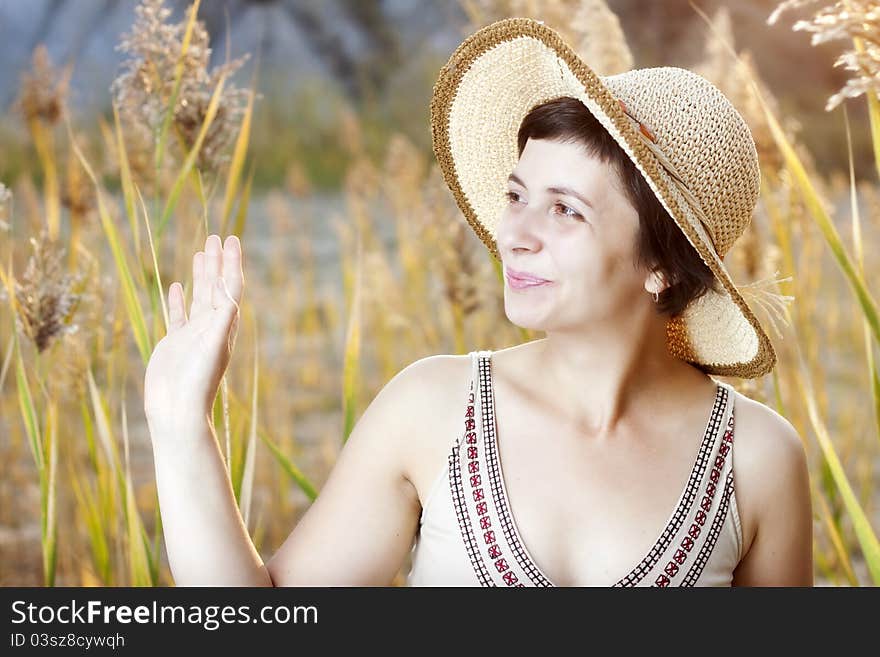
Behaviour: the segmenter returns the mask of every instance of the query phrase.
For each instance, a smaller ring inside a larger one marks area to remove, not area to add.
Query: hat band
[[[779,283],[791,280],[791,276],[784,278],[776,278],[780,271],[776,271],[773,277],[767,277],[735,288],[750,303],[761,308],[778,337],[783,339],[778,323],[788,326],[792,323],[785,307],[793,301],[795,297],[774,292],[773,288]],[[708,226],[708,221],[699,203],[687,186],[682,178],[657,144],[654,132],[631,114],[622,100],[617,100],[624,113],[631,121],[639,138],[654,154],[663,167],[667,170],[676,186],[685,198],[710,237],[712,233]],[[712,245],[717,254],[719,252],[712,238]]]
[[[712,228],[707,216],[696,198],[692,193],[682,177],[657,144],[655,135],[648,127],[632,115],[622,100],[617,99],[622,111],[633,124],[634,130],[640,140],[655,156],[659,162],[670,175],[673,182],[685,198],[707,234],[710,238],[713,248],[719,257],[723,257],[716,245]]]

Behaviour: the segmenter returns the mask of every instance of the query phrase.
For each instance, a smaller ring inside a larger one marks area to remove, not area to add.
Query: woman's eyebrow
[[[591,209],[595,209],[593,205],[584,197],[579,193],[572,189],[567,187],[547,187],[547,191],[551,193],[571,196],[579,200]],[[514,174],[510,174],[507,180],[526,188],[526,186],[521,179]]]

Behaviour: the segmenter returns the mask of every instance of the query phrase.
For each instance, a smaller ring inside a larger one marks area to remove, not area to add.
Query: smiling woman
[[[600,78],[554,31],[537,21],[515,17],[487,26],[461,44],[439,75],[432,102],[433,146],[446,181],[471,227],[505,269],[505,315],[516,325],[546,332],[544,339],[497,351],[471,352],[473,367],[463,435],[456,435],[447,455],[449,467],[436,479],[423,511],[410,582],[520,586],[570,584],[681,586],[812,584],[810,492],[803,443],[788,421],[708,374],[757,378],[771,371],[777,358],[769,338],[725,268],[723,258],[750,222],[761,185],[755,142],[742,116],[716,87],[692,71],[670,67],[639,69]],[[442,480],[451,494],[436,498]]]
[[[518,156],[522,156],[529,140],[550,140],[579,146],[585,155],[595,158],[609,167],[600,184],[612,185],[617,192],[623,195],[637,213],[638,227],[635,238],[634,266],[657,271],[668,285],[658,293],[657,311],[670,316],[677,315],[689,304],[710,289],[719,289],[715,276],[672,219],[633,162],[581,101],[571,97],[560,97],[535,106],[523,119],[517,135]],[[546,189],[547,193],[560,197],[569,197],[594,213],[593,218],[601,221],[602,213],[591,204],[586,195],[576,191],[590,183],[582,177],[574,181],[572,187],[552,186]],[[526,184],[512,173],[508,180],[524,190]],[[571,208],[563,205],[560,212],[579,217]],[[510,202],[522,202],[512,189]]]
[[[319,495],[273,557],[264,564],[246,533],[210,422],[212,403],[231,351],[244,282],[241,243],[211,235],[193,261],[193,305],[187,318],[179,283],[169,292],[169,333],[155,348],[145,376],[145,408],[154,446],[160,504],[169,558],[176,584],[388,585],[410,552],[410,585],[533,586],[576,585],[647,586],[807,585],[812,583],[810,494],[804,450],[788,421],[709,374],[757,377],[773,369],[776,352],[724,268],[722,257],[742,232],[756,203],[759,180],[753,140],[737,110],[708,81],[683,69],[639,69],[610,78],[598,78],[550,28],[529,19],[508,19],[482,29],[462,43],[441,71],[431,104],[434,147],[443,175],[465,217],[505,270],[504,307],[510,322],[546,332],[546,338],[506,348],[423,358],[403,369],[385,385],[358,420]]]

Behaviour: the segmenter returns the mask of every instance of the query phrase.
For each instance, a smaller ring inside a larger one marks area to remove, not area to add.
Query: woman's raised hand
[[[218,388],[230,360],[237,332],[244,281],[241,243],[235,235],[229,236],[222,246],[218,234],[208,235],[204,251],[195,252],[192,265],[193,285],[192,303],[187,317],[182,285],[175,280],[169,287],[168,298],[169,324],[166,335],[157,343],[147,365],[144,384],[144,410],[151,427],[161,426],[173,431],[177,427],[191,426],[193,422],[209,417]]]

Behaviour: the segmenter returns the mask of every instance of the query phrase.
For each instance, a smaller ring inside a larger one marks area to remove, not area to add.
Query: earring
[[[657,303],[659,300],[659,295],[657,291],[653,292],[653,298],[655,303]]]

